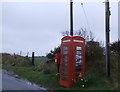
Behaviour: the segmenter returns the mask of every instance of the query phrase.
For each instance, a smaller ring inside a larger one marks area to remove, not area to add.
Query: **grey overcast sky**
[[[33,50],[35,53],[35,55],[39,55],[39,56],[43,55],[45,56],[50,50],[59,45],[60,45],[60,41],[62,37],[61,32],[64,31],[69,30],[69,2],[3,2],[2,5],[2,52],[15,53],[19,54],[20,51],[22,51],[22,55],[26,55],[28,51],[30,54]],[[94,33],[95,39],[96,40],[101,41],[101,40],[105,42],[104,27],[104,10],[105,5],[102,1],[100,2],[86,2],[84,3],[84,7],[86,12],[90,27],[91,31]],[[110,30],[111,28],[110,37],[110,42],[113,42],[118,40],[118,3],[116,2],[112,2],[110,3],[111,17],[111,25]],[[82,7],[80,4],[82,2],[75,2],[74,5],[74,30],[78,30],[82,27],[84,27],[88,30],[89,30]]]
[[[118,26],[119,24],[118,29],[118,38],[120,41],[120,17],[118,17]],[[120,16],[120,2],[119,0],[118,7],[118,16]]]

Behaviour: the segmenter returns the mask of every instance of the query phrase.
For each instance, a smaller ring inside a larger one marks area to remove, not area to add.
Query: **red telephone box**
[[[77,78],[81,78],[84,79],[85,75],[85,39],[81,37],[77,36],[66,36],[62,38],[61,41],[61,52],[60,67],[60,85],[67,87],[73,86],[75,83]]]

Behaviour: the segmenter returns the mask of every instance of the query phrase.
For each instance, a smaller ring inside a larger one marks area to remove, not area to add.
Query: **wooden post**
[[[22,55],[22,51],[20,51],[20,57]]]
[[[74,1],[70,0],[70,35],[73,36],[73,2]]]
[[[26,57],[30,56],[29,55],[29,52],[28,51]]]
[[[109,38],[110,34],[109,36],[110,28],[110,12],[109,8],[110,10],[109,4],[109,0],[105,0],[105,27],[106,41],[106,47],[105,51],[106,49],[105,53],[106,52],[105,56],[106,62],[106,76],[109,77],[110,77],[110,45],[109,47],[110,43],[110,39],[109,41],[110,36]]]
[[[57,67],[58,68],[57,71],[59,77],[59,70],[60,64],[58,64]]]
[[[32,64],[34,67],[34,52],[32,52]]]

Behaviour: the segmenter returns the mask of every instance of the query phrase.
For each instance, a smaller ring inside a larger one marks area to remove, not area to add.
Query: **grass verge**
[[[10,70],[17,74],[23,78],[24,78],[39,85],[44,87],[50,90],[111,90],[118,89],[118,85],[119,85],[117,81],[118,81],[114,71],[112,75],[115,75],[109,78],[106,78],[104,74],[101,72],[103,71],[102,68],[103,66],[102,61],[90,61],[86,63],[86,79],[89,81],[85,84],[87,85],[83,88],[81,86],[81,82],[79,79],[77,82],[73,87],[66,88],[59,85],[59,77],[57,76],[56,75],[57,68],[55,64],[53,63],[48,63],[40,61],[38,62],[43,62],[35,65],[36,66],[34,66],[27,64],[26,59],[21,57],[15,57],[11,58],[11,56],[8,57],[8,54],[6,58],[6,56],[2,57],[4,58],[2,59],[7,61],[2,64],[2,68],[8,70]],[[16,62],[14,66],[13,62],[14,63],[13,60]],[[26,63],[26,65],[24,65],[24,60]],[[8,61],[11,60],[11,63]],[[17,63],[21,62],[20,63],[20,64]],[[23,60],[22,62],[20,61]],[[11,59],[9,59],[10,57]],[[112,68],[114,68],[115,66]],[[117,71],[116,69],[115,71]],[[16,61],[17,60],[19,61]]]
[[[10,70],[17,74],[23,78],[24,78],[39,85],[44,87],[50,90],[106,90],[113,89],[109,83],[109,81],[112,79],[99,78],[98,76],[94,76],[90,75],[86,77],[88,77],[88,81],[85,88],[82,88],[79,80],[78,82],[77,82],[75,86],[68,88],[63,87],[59,85],[59,78],[60,77],[56,76],[56,71],[45,72],[44,70],[40,71],[36,70],[35,67],[29,66],[27,67],[13,66],[9,64],[7,65],[3,65],[3,68],[7,70]]]

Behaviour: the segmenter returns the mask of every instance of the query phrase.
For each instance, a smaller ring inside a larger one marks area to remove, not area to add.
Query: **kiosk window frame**
[[[75,49],[75,61],[76,65],[75,63],[76,68],[76,72],[80,72],[81,71],[82,59],[83,58],[82,55],[82,46],[76,46]]]
[[[62,79],[66,81],[68,80],[68,59],[69,47],[67,46],[63,46],[62,50],[63,54],[63,59],[62,57],[63,62],[62,69]]]

